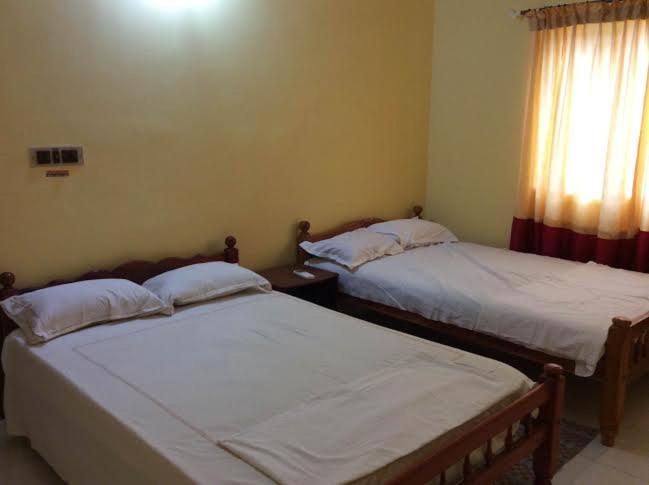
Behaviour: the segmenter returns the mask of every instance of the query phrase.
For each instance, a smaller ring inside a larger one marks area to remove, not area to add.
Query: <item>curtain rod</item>
[[[561,7],[580,4],[597,3],[612,3],[616,0],[590,0],[592,1],[587,1],[574,3],[570,4],[560,4],[548,6],[537,8],[532,8],[519,11],[518,14],[519,17],[523,17],[527,15],[532,12],[537,12],[552,8]]]

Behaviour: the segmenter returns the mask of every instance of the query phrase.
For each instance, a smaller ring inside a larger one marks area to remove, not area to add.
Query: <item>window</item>
[[[518,205],[512,233],[512,248],[584,260],[600,260],[598,239],[609,241],[634,239],[640,231],[649,231],[649,20],[649,0],[617,0],[613,2],[587,2],[535,10],[528,13],[535,36],[535,45],[521,168]]]

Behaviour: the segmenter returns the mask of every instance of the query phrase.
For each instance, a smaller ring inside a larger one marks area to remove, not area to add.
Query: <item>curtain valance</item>
[[[531,30],[544,30],[584,24],[611,22],[630,20],[645,19],[649,18],[649,0],[623,0],[603,1],[597,1],[583,2],[528,10],[521,12],[522,16],[528,19]]]

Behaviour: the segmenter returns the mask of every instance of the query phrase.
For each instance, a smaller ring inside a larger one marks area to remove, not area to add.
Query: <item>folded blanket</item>
[[[422,353],[408,360],[324,393],[290,410],[255,425],[228,439],[220,441],[219,445],[279,483],[292,484],[328,484],[353,482],[368,476],[395,461],[445,438],[454,430],[471,420],[502,408],[518,397],[530,387],[530,381],[514,370],[508,375],[481,371],[456,362],[441,363]]]

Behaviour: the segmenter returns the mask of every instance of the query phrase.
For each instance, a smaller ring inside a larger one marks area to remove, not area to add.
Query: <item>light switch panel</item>
[[[31,148],[29,149],[31,162],[32,166],[74,165],[79,165],[84,163],[83,150],[81,146],[62,146],[60,147],[45,147]]]

